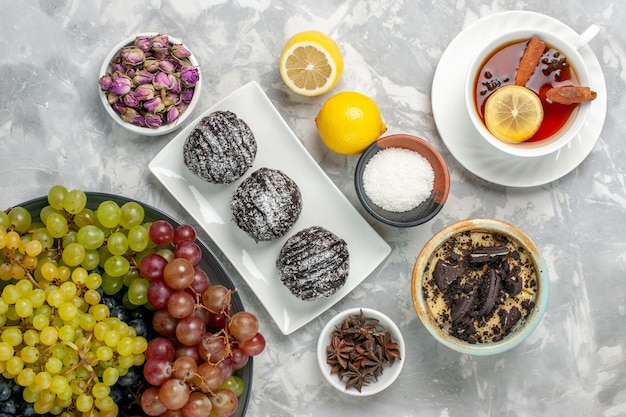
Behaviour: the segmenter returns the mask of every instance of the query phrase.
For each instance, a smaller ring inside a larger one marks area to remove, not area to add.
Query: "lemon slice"
[[[543,109],[540,98],[532,91],[525,87],[514,85],[509,85],[496,90],[487,100],[485,106],[484,115],[485,123],[489,131],[497,138],[504,141],[521,142],[528,140],[537,132],[543,120]]]
[[[376,103],[370,98],[360,93],[352,91],[343,91],[329,98],[323,105],[315,120],[316,126],[323,142],[333,151],[340,154],[356,154],[361,153],[388,129],[383,122],[380,111]]]
[[[317,31],[305,31],[294,35],[286,44],[281,52],[279,65],[281,77],[285,83],[292,91],[305,96],[314,96],[324,94],[333,88],[341,76],[343,69],[343,59],[338,45],[324,33]]]

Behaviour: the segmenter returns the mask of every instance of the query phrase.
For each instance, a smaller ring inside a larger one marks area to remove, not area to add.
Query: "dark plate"
[[[87,192],[87,208],[96,209],[101,202],[109,200],[115,201],[120,206],[127,202],[132,201],[140,203],[144,209],[145,213],[144,222],[151,222],[162,219],[167,221],[175,227],[181,224],[177,220],[157,209],[135,200],[124,197],[111,194],[94,192]],[[205,271],[209,276],[212,284],[220,284],[230,289],[236,288],[226,272],[213,254],[201,241],[197,240],[196,243],[200,246],[203,255],[199,267]],[[233,416],[238,417],[243,417],[246,413],[251,391],[252,381],[253,358],[251,356],[248,363],[245,367],[233,373],[244,380],[245,388],[239,399],[238,409]],[[31,214],[33,221],[39,221],[39,213],[42,208],[48,205],[47,197],[39,197],[17,205],[28,209]],[[237,292],[233,292],[231,299],[231,313],[245,310]]]

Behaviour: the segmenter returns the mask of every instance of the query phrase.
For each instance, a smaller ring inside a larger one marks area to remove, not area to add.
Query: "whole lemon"
[[[370,98],[358,92],[345,91],[330,97],[323,105],[315,120],[322,141],[333,151],[340,154],[356,154],[361,153],[370,145],[377,140],[379,136],[388,129],[382,120],[380,111],[376,103]]]

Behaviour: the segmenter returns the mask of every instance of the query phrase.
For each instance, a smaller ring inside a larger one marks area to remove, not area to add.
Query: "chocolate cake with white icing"
[[[271,241],[284,236],[297,220],[302,210],[302,199],[300,191],[296,183],[282,171],[263,167],[254,172],[239,185],[232,196],[230,207],[233,214],[233,219],[237,226],[245,232],[257,242],[262,241]]]
[[[257,144],[254,135],[248,125],[234,113],[229,111],[216,111],[200,119],[201,120],[186,139],[183,148],[183,155],[184,163],[191,172],[208,182],[219,184],[228,184],[240,178],[251,166],[256,156]]]
[[[288,239],[283,246],[276,262],[283,284],[298,298],[305,301],[321,299],[330,296],[336,292],[344,285],[349,274],[349,254],[346,242],[331,232],[319,226],[313,226],[300,231]]]

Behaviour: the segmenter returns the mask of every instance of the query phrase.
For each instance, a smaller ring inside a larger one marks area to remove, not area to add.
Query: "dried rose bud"
[[[163,104],[167,107],[173,106],[179,104],[180,102],[180,97],[178,93],[173,92],[170,90],[163,96],[162,97]]]
[[[122,98],[123,103],[127,106],[130,107],[136,108],[138,107],[140,103],[138,99],[136,97],[134,93],[130,92],[129,93],[124,95]]]
[[[114,73],[112,78],[112,82],[110,87],[110,91],[115,94],[120,96],[126,94],[130,91],[132,84],[131,79],[118,73]]]
[[[137,66],[143,63],[145,59],[145,55],[143,51],[136,47],[127,47],[123,48],[120,54],[122,61],[123,65],[128,67],[132,67]]]
[[[159,61],[159,68],[163,71],[168,73],[172,73],[176,70],[176,66],[174,62],[170,60],[161,60],[163,61]]]
[[[133,84],[138,85],[152,83],[154,79],[154,75],[148,71],[144,69],[140,69],[142,70],[137,71],[134,76],[133,79]]]
[[[198,81],[200,77],[198,68],[190,66],[184,66],[181,70],[180,77],[182,82],[187,86],[194,86]]]
[[[135,41],[135,46],[142,50],[144,52],[149,52],[151,47],[151,37],[137,37]]]
[[[164,72],[160,72],[156,74],[153,84],[157,90],[166,89],[171,89],[176,86],[177,82],[177,77],[172,74],[168,74]]]
[[[144,117],[144,119],[146,126],[150,127],[155,128],[159,127],[163,125],[163,121],[161,117],[158,115],[154,113],[146,113]]]
[[[134,94],[139,101],[145,101],[151,99],[155,96],[155,89],[153,85],[151,84],[144,84],[137,87]]]
[[[172,105],[167,109],[166,118],[166,123],[171,123],[177,120],[180,114],[178,109],[176,106]]]
[[[106,76],[102,76],[99,81],[101,89],[104,91],[109,91],[111,87],[113,81],[110,75],[104,75]]]
[[[162,101],[160,97],[155,97],[151,99],[144,102],[143,107],[150,112],[154,113],[158,113],[163,111],[165,110],[165,106]]]
[[[110,91],[107,95],[107,102],[112,105],[119,102],[120,100],[120,96],[111,92]]]
[[[147,58],[144,62],[143,69],[151,73],[155,73],[160,70],[160,61],[156,59],[152,58]]]
[[[191,54],[191,52],[181,44],[177,44],[172,46],[171,51],[172,55],[177,58],[179,59],[183,59],[189,57]]]
[[[169,39],[167,35],[158,35],[154,37],[153,37],[151,41],[151,49],[156,53],[167,53],[169,50]]]
[[[194,93],[194,89],[193,87],[183,91],[180,96],[181,97],[181,101],[184,102],[188,103],[192,100]]]
[[[129,123],[143,125],[144,123],[144,118],[139,112],[134,109],[127,107],[120,107],[119,110],[120,117],[125,121]]]

